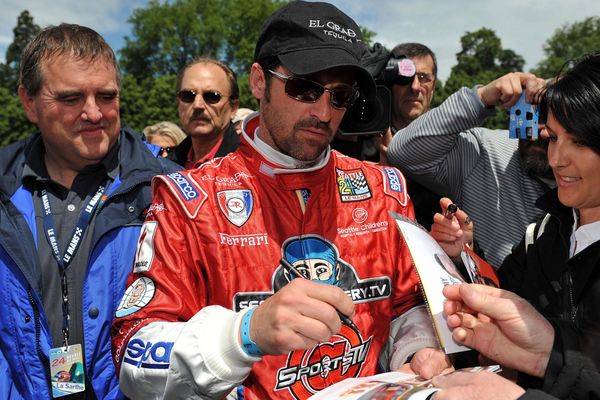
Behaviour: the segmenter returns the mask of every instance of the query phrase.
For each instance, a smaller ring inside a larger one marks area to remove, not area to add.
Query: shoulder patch
[[[147,272],[150,270],[155,253],[154,238],[159,223],[156,221],[145,221],[142,226],[137,246],[133,272],[136,273]]]
[[[145,307],[153,299],[155,292],[155,286],[153,280],[147,277],[140,277],[133,282],[127,289],[115,313],[115,317],[118,318],[124,317],[134,313]]]
[[[384,168],[379,170],[383,173],[384,191],[387,195],[395,198],[402,206],[406,206],[408,202],[408,198],[406,190],[406,182],[404,177],[397,168],[389,167],[382,167]]]
[[[164,175],[160,175],[156,177],[164,182],[175,196],[189,218],[195,218],[201,207],[208,197],[208,195],[192,177],[189,171],[182,171]]]

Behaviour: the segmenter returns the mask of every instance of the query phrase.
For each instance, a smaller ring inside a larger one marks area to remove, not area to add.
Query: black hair
[[[542,121],[546,121],[548,113],[552,112],[554,117],[566,131],[575,136],[580,143],[588,147],[600,155],[600,53],[593,53],[585,56],[578,61],[565,64],[557,76],[546,88],[539,103],[540,117]]]
[[[270,86],[272,77],[268,70],[274,70],[282,64],[277,56],[267,56],[258,60],[258,63],[261,67],[265,76],[265,97],[266,101],[270,101]]]

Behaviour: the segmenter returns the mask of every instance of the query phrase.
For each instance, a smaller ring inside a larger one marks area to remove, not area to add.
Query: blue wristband
[[[257,344],[251,340],[250,335],[250,324],[251,318],[253,314],[257,307],[254,307],[245,313],[242,320],[240,329],[242,345],[242,348],[247,355],[254,357],[262,357],[264,354]]]

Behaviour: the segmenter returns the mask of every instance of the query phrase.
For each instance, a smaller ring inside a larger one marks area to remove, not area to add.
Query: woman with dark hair
[[[487,357],[501,359],[509,367],[526,372],[519,374],[517,382],[524,389],[519,399],[548,398],[546,394],[565,399],[597,399],[600,395],[600,246],[600,54],[592,54],[585,57],[561,74],[546,87],[539,104],[541,118],[546,124],[544,134],[549,141],[548,159],[557,183],[557,188],[539,198],[535,206],[548,213],[507,257],[498,271],[501,288],[514,292],[532,304],[552,325],[553,333],[552,348],[548,348],[548,357],[536,369],[525,369],[515,356],[512,364],[506,362],[506,354],[500,353],[489,354],[492,338],[488,338],[487,345],[478,342],[474,347]],[[493,385],[481,385],[486,397],[512,399],[517,397],[505,395],[513,384],[507,381],[504,386],[495,381]],[[479,323],[490,323],[470,316],[464,318],[462,328],[472,329]],[[452,222],[445,218],[436,218],[438,229],[450,231]],[[456,248],[454,240],[441,245],[448,251]],[[502,320],[492,319],[492,323],[502,326]],[[490,390],[499,393],[498,397],[490,396]],[[456,235],[464,233],[454,229]]]

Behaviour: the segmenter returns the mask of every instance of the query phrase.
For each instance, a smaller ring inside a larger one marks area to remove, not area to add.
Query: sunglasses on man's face
[[[420,84],[423,85],[427,84],[435,80],[435,78],[432,74],[426,73],[417,73],[412,77],[407,78],[405,77],[399,77],[394,83],[401,86],[405,86],[410,85],[412,84],[414,80],[414,76],[416,76]]]
[[[302,102],[313,103],[317,101],[326,91],[330,93],[330,102],[333,107],[338,108],[347,108],[351,106],[358,96],[358,92],[355,87],[347,84],[341,84],[332,89],[327,88],[316,82],[307,79],[294,76],[287,76],[272,70],[267,70],[273,75],[281,80],[285,83],[284,90],[289,97]]]
[[[213,105],[219,103],[221,99],[225,96],[216,91],[206,91],[201,94],[203,99],[206,104]],[[179,100],[185,103],[193,103],[196,97],[199,93],[192,89],[188,89],[184,90],[177,91],[177,96]]]

